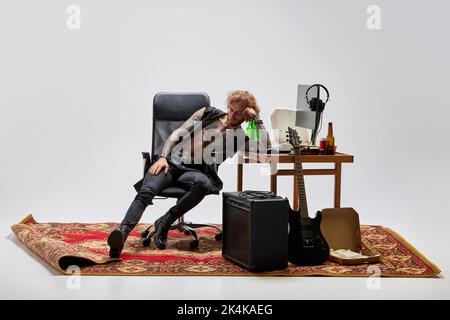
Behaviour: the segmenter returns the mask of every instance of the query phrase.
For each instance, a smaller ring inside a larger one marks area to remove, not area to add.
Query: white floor
[[[6,223],[2,223],[0,247],[2,258],[0,277],[0,299],[450,299],[450,284],[445,271],[449,265],[448,254],[431,250],[432,246],[426,248],[424,254],[440,267],[443,271],[439,279],[364,278],[292,277],[135,277],[91,277],[62,276],[23,246],[12,233]],[[428,242],[423,241],[422,248]]]

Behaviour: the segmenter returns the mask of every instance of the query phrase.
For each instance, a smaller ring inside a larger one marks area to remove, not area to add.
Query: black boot
[[[121,224],[118,228],[112,231],[109,236],[107,241],[110,248],[109,254],[111,258],[119,258],[121,254],[124,244],[128,236],[129,232],[133,229],[135,225],[129,225]]]
[[[162,216],[155,221],[154,225],[156,232],[154,236],[154,240],[155,244],[159,249],[163,250],[166,248],[167,244],[167,238],[168,230],[169,232],[171,226],[180,216],[177,212],[173,210],[169,210],[166,214]]]

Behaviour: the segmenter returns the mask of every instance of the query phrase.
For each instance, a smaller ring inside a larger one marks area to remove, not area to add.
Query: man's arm
[[[196,121],[201,121],[205,108],[202,108],[197,111],[177,129],[170,135],[165,144],[159,157],[169,157],[171,153],[174,146],[179,142],[179,137],[183,138],[186,134],[192,132],[194,125]]]

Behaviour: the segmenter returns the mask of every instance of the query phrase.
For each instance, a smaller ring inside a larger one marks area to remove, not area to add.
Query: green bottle
[[[253,119],[248,122],[248,125],[246,129],[246,134],[249,138],[250,140],[254,140],[258,141],[259,139],[259,133],[254,120]]]

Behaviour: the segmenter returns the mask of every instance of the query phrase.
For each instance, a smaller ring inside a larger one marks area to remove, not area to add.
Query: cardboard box
[[[362,250],[361,235],[360,229],[359,214],[352,208],[327,208],[322,210],[322,214],[321,231],[325,238],[330,248],[334,250],[343,249],[352,251],[369,257],[368,258],[346,259],[337,257],[330,255],[329,260],[336,263],[350,265],[368,263],[375,263],[380,261],[380,255],[368,250]]]

